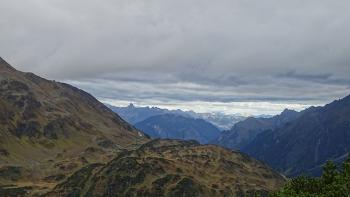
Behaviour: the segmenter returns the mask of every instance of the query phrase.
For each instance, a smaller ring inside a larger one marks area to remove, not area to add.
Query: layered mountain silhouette
[[[229,115],[221,113],[197,113],[192,111],[172,110],[164,109],[156,107],[137,107],[132,104],[126,107],[117,107],[106,104],[108,107],[118,114],[125,120],[134,125],[147,119],[153,116],[169,114],[178,115],[182,116],[187,118],[202,119],[212,124],[221,130],[227,130],[233,126],[236,123],[245,119],[245,117],[237,114]]]
[[[172,110],[164,109],[156,107],[137,107],[133,104],[131,103],[126,107],[117,107],[110,105],[106,104],[111,110],[118,114],[125,120],[131,124],[135,125],[135,124],[143,121],[153,116],[169,114],[180,115],[184,117],[193,117],[195,113],[196,112],[190,112],[192,111],[187,112],[180,110]]]
[[[0,193],[4,196],[101,196],[148,195],[201,196],[212,196],[212,195],[253,193],[257,191],[261,193],[276,190],[285,182],[284,178],[262,163],[240,153],[227,150],[213,145],[205,146],[192,142],[165,140],[156,140],[152,141],[144,134],[126,122],[89,94],[79,89],[67,84],[47,80],[30,73],[24,73],[16,70],[0,58]]]
[[[303,111],[299,117],[274,130],[269,130],[261,133],[247,146],[242,150],[245,152],[269,164],[276,169],[290,176],[294,176],[302,174],[320,175],[322,167],[327,160],[341,161],[347,156],[350,151],[350,95],[340,100],[335,101],[323,107],[312,107]]]
[[[262,132],[266,130],[272,129],[272,130],[277,128],[295,119],[301,115],[295,111],[286,109],[279,115],[274,116],[270,118],[260,118],[250,117],[236,124],[229,130],[222,132],[219,137],[211,142],[211,143],[223,146],[232,149],[239,150],[243,149],[254,140],[257,135]]]
[[[219,136],[220,132],[215,126],[208,122],[204,120],[200,119],[189,118],[178,115],[170,114],[161,115],[153,116],[139,123],[135,124],[135,127],[144,132],[150,136],[154,138],[180,139],[189,140],[195,140],[203,144],[207,143],[212,140]]]

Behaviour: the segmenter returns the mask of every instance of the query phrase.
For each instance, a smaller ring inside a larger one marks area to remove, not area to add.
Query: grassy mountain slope
[[[62,183],[57,186],[48,196],[132,196],[240,196],[246,193],[252,193],[257,192],[265,195],[269,191],[274,191],[284,184],[285,179],[260,162],[237,152],[233,152],[217,146],[211,145],[200,145],[195,142],[190,141],[164,140],[154,140],[145,144],[136,150],[120,153],[116,158],[106,165],[95,164],[87,167],[79,171]]]
[[[149,139],[135,129],[93,97],[87,93],[70,85],[47,80],[30,73],[24,73],[16,70],[0,58],[0,173],[10,174],[6,176],[0,176],[0,184],[20,183],[24,185],[31,185],[35,182],[37,186],[45,179],[51,179],[55,183],[55,176],[65,177],[80,167],[92,162],[110,160],[111,156],[122,149],[135,147]],[[16,172],[10,170],[16,168]]]

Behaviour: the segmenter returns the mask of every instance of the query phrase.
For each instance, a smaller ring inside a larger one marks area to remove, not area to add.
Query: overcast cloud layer
[[[250,114],[277,113],[286,107],[300,110],[310,105],[320,105],[350,94],[350,0],[222,0],[215,1],[209,0],[82,0],[30,0],[26,1],[12,0],[0,0],[0,55],[18,69],[33,72],[46,77],[71,83],[88,91],[101,100],[116,104],[125,104],[131,101],[141,105],[156,105],[171,108],[178,107],[200,111],[223,111],[227,113],[246,113]]]

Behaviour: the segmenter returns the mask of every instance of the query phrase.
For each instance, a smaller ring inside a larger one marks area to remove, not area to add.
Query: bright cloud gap
[[[163,108],[167,109],[172,110],[180,109],[186,111],[193,111],[199,113],[213,113],[236,114],[247,116],[256,115],[275,115],[280,113],[286,108],[295,110],[300,111],[307,108],[311,106],[311,105],[292,103],[282,103],[260,102],[231,102],[227,103],[219,102],[206,102],[202,101],[180,102],[179,101],[167,102],[151,100],[149,101],[129,101],[112,99],[100,98],[99,100],[104,103],[120,107],[124,107],[132,103],[136,106],[141,107],[147,107],[145,106]]]

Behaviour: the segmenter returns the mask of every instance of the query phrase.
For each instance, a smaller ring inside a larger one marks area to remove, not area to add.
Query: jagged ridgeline
[[[47,80],[30,73],[24,73],[16,70],[0,58],[0,194],[4,196],[33,196],[46,194],[50,196],[99,196],[149,195],[202,196],[221,196],[225,194],[233,196],[249,193],[259,192],[263,194],[276,190],[285,182],[284,178],[263,164],[237,152],[233,152],[216,146],[202,146],[197,143],[180,141],[158,140],[151,141],[146,135],[131,126],[89,94],[81,90],[66,84]]]

